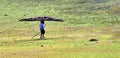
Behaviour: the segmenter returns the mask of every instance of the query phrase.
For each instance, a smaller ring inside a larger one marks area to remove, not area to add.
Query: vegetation
[[[0,0],[0,58],[120,58],[119,53],[120,47],[119,43],[120,43],[120,16],[120,4],[119,0],[101,0],[100,2],[97,0]],[[31,39],[32,36],[39,32],[39,22],[19,22],[20,19],[25,18],[32,17],[36,17],[39,16],[50,16],[55,17],[62,18],[66,21],[62,23],[54,22],[45,22],[46,26],[45,25],[46,33],[45,35],[46,39],[44,40],[39,40],[39,36],[34,37],[36,38]],[[91,42],[90,39],[96,39],[99,41],[95,41]]]

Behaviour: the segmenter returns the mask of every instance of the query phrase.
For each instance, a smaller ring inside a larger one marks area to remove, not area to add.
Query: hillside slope
[[[119,0],[0,0],[0,58],[120,58],[119,54],[120,54],[120,44],[120,15],[120,4]],[[63,18],[65,20],[63,23],[53,22],[45,22],[46,26],[45,27],[46,32],[45,35],[45,40],[41,40],[39,39],[39,35],[33,38],[32,37],[39,32],[39,22],[19,22],[20,19],[25,18],[33,17],[37,17],[40,16],[50,16],[59,18]],[[99,40],[97,41],[91,41],[89,40],[94,39]]]

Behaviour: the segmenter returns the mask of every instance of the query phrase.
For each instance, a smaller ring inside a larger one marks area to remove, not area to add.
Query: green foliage
[[[113,1],[114,2],[108,2],[108,1],[104,3],[95,3],[95,4],[90,2],[90,0],[66,0],[62,1],[62,0],[61,1],[55,0],[24,0],[26,1],[18,0],[15,1],[11,0],[5,0],[0,2],[1,3],[0,6],[0,10],[3,12],[0,12],[0,15],[1,25],[6,25],[3,23],[7,23],[7,21],[9,26],[10,24],[8,23],[12,22],[12,24],[16,24],[16,23],[20,25],[22,23],[17,23],[18,20],[22,18],[30,17],[43,16],[51,16],[56,17],[63,18],[65,21],[64,25],[68,24],[69,25],[82,25],[80,24],[99,25],[99,24],[106,25],[112,24],[116,23],[114,24],[119,24],[119,19],[120,17],[117,17],[118,20],[115,19],[117,18],[110,18],[116,15],[118,16],[120,11],[119,12],[119,4]],[[113,6],[111,5],[116,5],[117,4],[118,6]],[[9,16],[5,16],[6,13]],[[102,20],[106,19],[105,20],[105,21]],[[112,22],[113,22],[115,23],[111,23]],[[20,2],[22,3],[19,3]]]
[[[114,7],[109,7],[111,8],[106,11],[111,14],[116,14],[120,15],[120,6],[112,6]]]

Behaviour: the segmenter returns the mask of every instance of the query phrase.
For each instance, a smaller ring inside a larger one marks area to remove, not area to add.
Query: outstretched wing
[[[18,20],[20,21],[40,21],[42,19],[34,18],[25,18],[23,19]]]
[[[64,22],[64,20],[57,18],[49,17],[43,16],[45,17],[41,17],[31,18],[27,18],[19,20],[20,21],[42,21],[40,20],[49,21],[55,21]]]

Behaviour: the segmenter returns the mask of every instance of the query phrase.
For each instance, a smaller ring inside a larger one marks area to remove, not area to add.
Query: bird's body
[[[43,16],[39,17],[31,18],[25,18],[18,21],[42,21],[40,20],[49,21],[53,21],[64,22],[62,19],[55,18],[46,16],[41,17]]]

